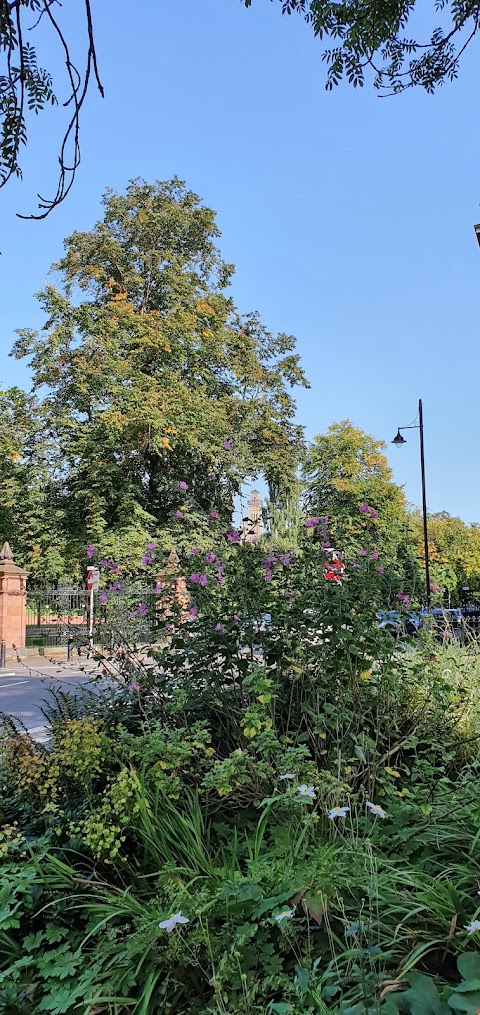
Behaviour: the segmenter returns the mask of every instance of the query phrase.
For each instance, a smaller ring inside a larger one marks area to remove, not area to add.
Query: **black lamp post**
[[[427,513],[426,492],[425,472],[423,415],[422,401],[420,398],[419,403],[419,423],[410,425],[406,427],[398,428],[396,435],[392,442],[397,447],[401,447],[406,441],[401,431],[407,429],[418,429],[420,438],[420,451],[422,492],[423,522],[424,538],[425,570],[426,607],[430,608],[431,596],[429,560],[428,535]]]

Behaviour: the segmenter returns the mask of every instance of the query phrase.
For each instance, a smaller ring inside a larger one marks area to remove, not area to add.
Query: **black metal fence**
[[[27,596],[26,619],[26,646],[32,648],[63,647],[88,645],[89,628],[90,592],[84,587],[44,585],[29,589]],[[159,597],[153,586],[127,586],[113,593],[103,592],[95,593],[93,599],[93,640],[95,644],[104,644],[115,640],[116,635],[134,639],[139,642],[148,641],[158,624]]]

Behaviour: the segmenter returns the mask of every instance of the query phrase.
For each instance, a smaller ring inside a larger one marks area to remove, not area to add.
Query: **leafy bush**
[[[473,649],[435,643],[427,632],[423,640],[396,639],[378,623],[377,613],[388,595],[374,543],[375,519],[365,521],[365,549],[338,580],[326,558],[327,520],[310,519],[296,554],[240,544],[234,530],[203,552],[179,560],[191,597],[175,602],[164,587],[159,594],[159,627],[149,649],[123,645],[102,658],[114,688],[73,701],[64,696],[48,706],[53,737],[46,748],[6,727],[1,762],[4,789],[1,884],[6,908],[0,912],[0,994],[5,1012],[50,1012],[54,1015],[93,1015],[100,1012],[142,1015],[221,1015],[398,1012],[427,1015],[424,997],[456,1011],[477,995],[456,982],[476,956],[471,950],[478,915],[480,799],[478,788],[478,657]]]

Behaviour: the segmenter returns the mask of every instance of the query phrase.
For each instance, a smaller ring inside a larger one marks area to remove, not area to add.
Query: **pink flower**
[[[141,616],[145,616],[148,615],[148,607],[145,603],[141,603],[139,606],[139,612]]]
[[[322,549],[326,549],[330,547],[330,542],[328,541],[322,541],[321,544],[320,543]]]
[[[359,552],[359,556],[364,557],[368,556],[367,555],[367,551],[365,549],[361,549]]]
[[[271,570],[267,570],[265,573],[265,579],[268,581],[272,581],[273,577],[273,574]]]
[[[215,562],[216,558],[216,555],[212,552],[210,552],[205,555],[204,559],[206,563],[211,563]]]
[[[157,594],[161,593],[161,592],[163,589],[163,582],[159,581],[156,585],[155,592]]]
[[[147,552],[152,552],[156,550],[156,544],[153,542],[148,542],[146,548]]]
[[[94,544],[89,544],[86,550],[86,554],[88,559],[92,559],[94,555],[95,551],[95,547]]]
[[[240,540],[240,533],[236,530],[230,530],[226,535],[228,542],[232,544],[237,544]]]
[[[223,627],[221,623],[217,623],[214,628],[215,632],[219,633],[223,633]]]
[[[179,520],[183,518],[183,514],[182,511],[178,510],[175,513],[175,517]]]
[[[128,686],[130,690],[135,691],[138,689],[138,685],[135,682],[131,682]]]
[[[213,520],[219,520],[220,518],[220,516],[218,512],[216,511],[212,511],[210,517]]]
[[[379,555],[378,551],[374,550],[371,555],[372,559],[377,560],[378,560],[379,556]]]
[[[201,587],[205,587],[207,584],[208,580],[207,575],[204,573],[199,576],[198,583],[199,583]]]
[[[178,485],[179,485],[179,490],[184,491],[184,492],[188,490],[188,484],[184,481],[180,481]]]
[[[189,609],[190,614],[192,618],[195,618],[198,614],[199,610],[198,606],[194,605],[191,605]]]
[[[379,574],[384,574],[384,568],[382,566],[378,566],[376,569]]]
[[[200,552],[199,548],[196,547],[191,550],[191,554],[195,556],[199,554]]]
[[[362,503],[359,507],[359,512],[363,514],[369,513],[370,509],[369,510],[369,505],[366,503]]]
[[[232,448],[233,446],[231,441],[227,439],[223,442],[223,446],[225,450],[232,450]]]
[[[431,586],[431,591],[434,592],[434,593],[439,591],[440,590],[440,586],[439,584],[435,584]]]
[[[379,518],[377,513],[374,509],[370,508],[368,512],[369,516],[373,519]]]
[[[306,528],[312,528],[319,524],[320,519],[317,517],[311,517],[305,521],[305,524]]]
[[[218,572],[215,574],[215,578],[219,584],[220,583],[221,583],[223,579],[223,577],[222,572]]]
[[[199,583],[200,577],[198,573],[194,573],[190,575],[189,581],[194,584],[195,584]]]

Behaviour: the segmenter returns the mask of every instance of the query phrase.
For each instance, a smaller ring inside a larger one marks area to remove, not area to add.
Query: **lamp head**
[[[401,447],[405,442],[406,444],[406,440],[401,433],[399,428],[395,437],[392,442],[396,447]]]

